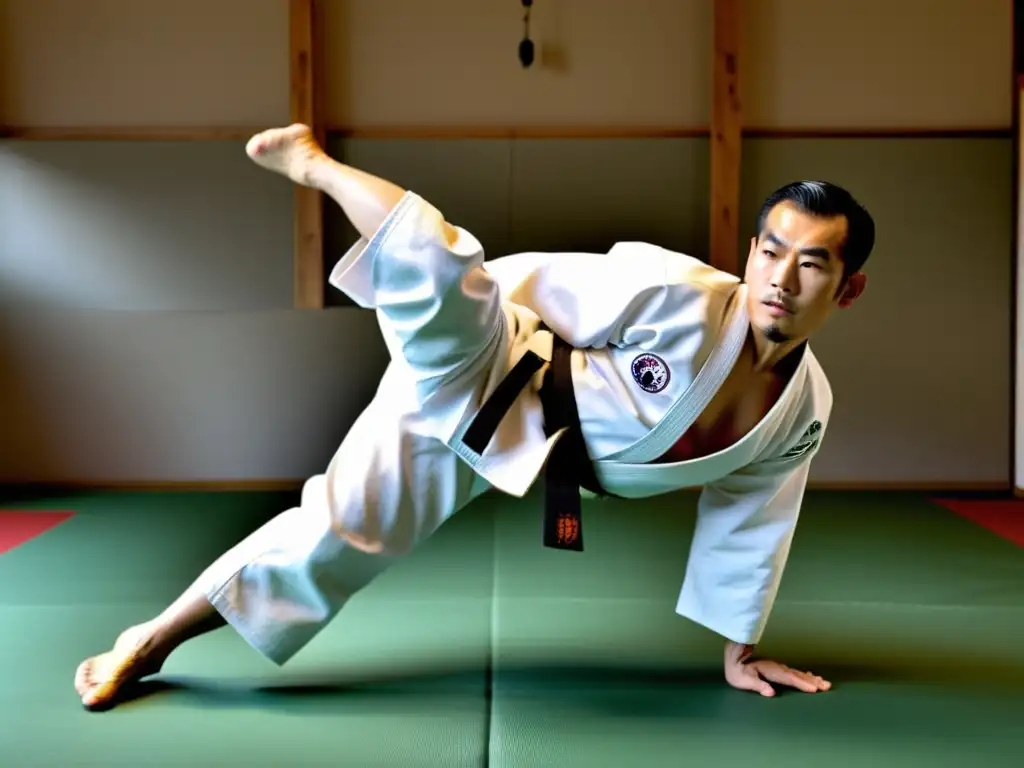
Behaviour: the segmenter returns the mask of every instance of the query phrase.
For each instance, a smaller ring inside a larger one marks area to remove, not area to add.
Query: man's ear
[[[857,272],[849,277],[840,293],[838,306],[844,309],[850,307],[854,302],[863,292],[866,286],[867,276],[862,272]]]

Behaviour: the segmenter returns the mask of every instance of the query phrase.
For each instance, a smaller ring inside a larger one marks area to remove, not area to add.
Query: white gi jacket
[[[750,328],[745,308],[746,285],[694,258],[645,243],[619,243],[607,253],[521,253],[484,262],[483,248],[473,235],[460,227],[458,242],[447,246],[438,210],[409,191],[369,242],[361,239],[334,268],[329,281],[363,307],[376,309],[395,365],[403,366],[416,383],[422,424],[496,488],[520,497],[533,485],[558,434],[545,436],[539,395],[540,373],[518,399],[481,456],[459,439],[486,398],[528,348],[550,360],[551,334],[539,329],[543,324],[574,346],[572,371],[583,435],[602,485],[613,495],[634,499],[702,485],[697,521],[676,612],[738,643],[758,643],[774,602],[798,518],[810,466],[827,426],[833,398],[826,378],[808,345],[790,382],[765,418],[735,445],[709,456],[677,463],[651,463],[678,440],[711,399],[734,365]]]

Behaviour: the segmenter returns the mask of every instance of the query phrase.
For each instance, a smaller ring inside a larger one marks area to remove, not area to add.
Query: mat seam
[[[486,713],[484,736],[485,748],[483,758],[483,768],[490,768],[492,761],[491,757],[494,731],[493,724],[495,714],[494,709],[494,686],[497,628],[497,620],[498,540],[498,521],[497,516],[492,515],[492,587],[490,613],[489,653],[487,657],[485,676],[485,689],[484,693]]]

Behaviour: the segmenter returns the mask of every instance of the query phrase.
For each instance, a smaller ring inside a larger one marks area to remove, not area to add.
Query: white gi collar
[[[749,432],[730,447],[709,456],[682,462],[650,464],[669,450],[692,425],[707,406],[725,381],[741,354],[749,329],[749,317],[746,310],[747,284],[741,284],[737,287],[733,309],[720,343],[715,347],[686,391],[669,409],[661,420],[647,433],[631,445],[596,462],[602,477],[610,477],[619,472],[630,474],[641,465],[645,472],[665,471],[678,466],[699,463],[713,463],[714,458],[726,458],[737,452],[766,424],[772,421],[779,409],[783,408],[801,378],[807,355],[802,352],[800,364],[779,398],[762,420]]]

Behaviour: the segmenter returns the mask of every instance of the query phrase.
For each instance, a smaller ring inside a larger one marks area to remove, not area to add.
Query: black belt
[[[555,334],[551,364],[546,373],[539,393],[544,416],[545,432],[548,437],[563,427],[567,431],[554,445],[544,468],[545,494],[543,544],[549,548],[583,551],[581,487],[601,496],[608,495],[596,475],[583,438],[571,374],[571,346]],[[534,352],[528,350],[502,381],[481,408],[463,437],[463,442],[478,454],[482,453],[513,403],[545,361]]]

